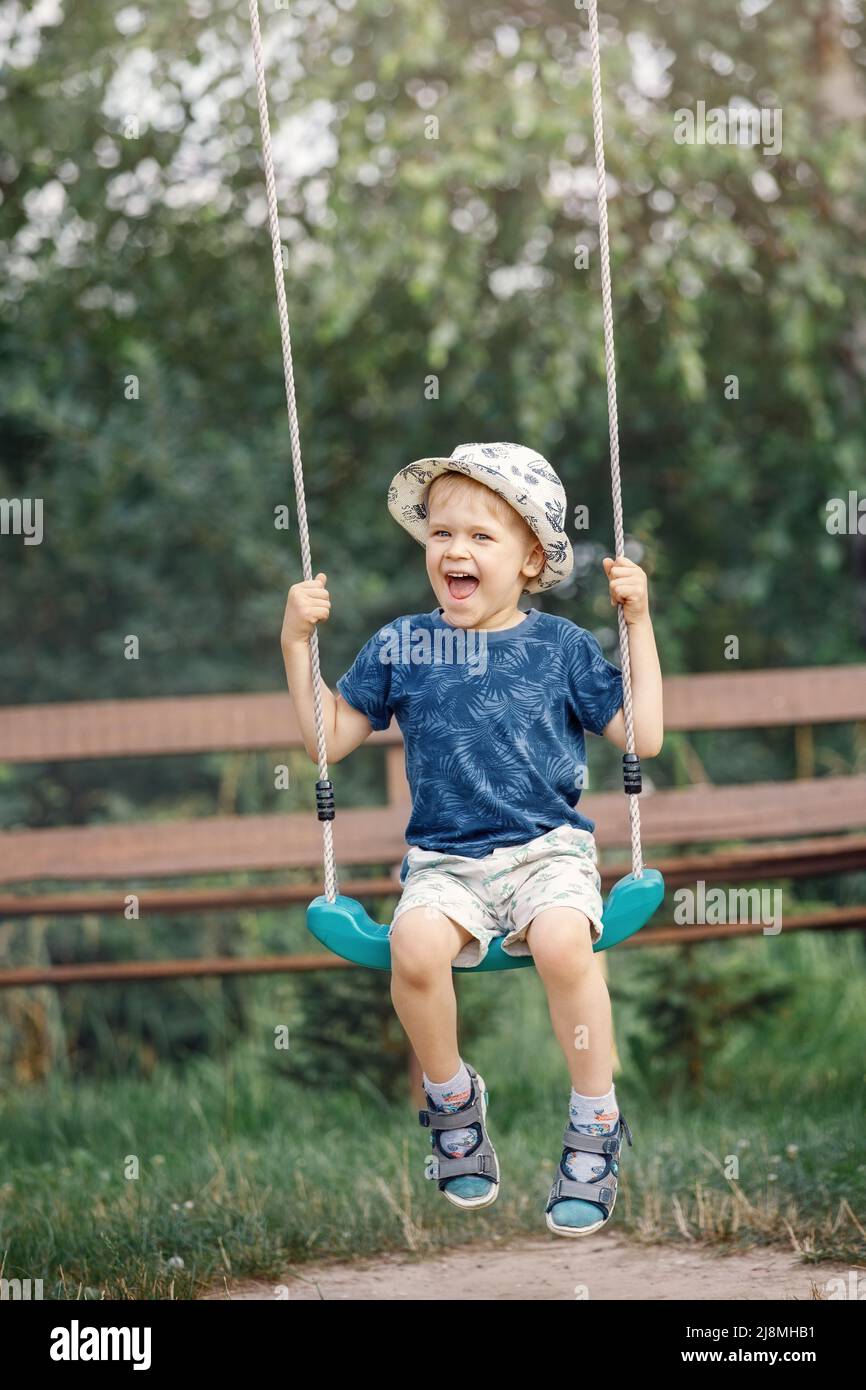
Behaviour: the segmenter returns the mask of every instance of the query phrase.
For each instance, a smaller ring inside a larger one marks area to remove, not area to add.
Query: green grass
[[[363,1075],[340,1091],[307,1085],[314,1064],[299,1045],[274,1056],[274,984],[249,980],[258,1023],[250,1039],[217,1059],[201,1056],[178,1067],[158,1065],[150,1079],[67,1082],[60,1076],[4,1094],[0,1119],[0,1259],[5,1278],[43,1278],[45,1298],[189,1298],[224,1275],[279,1280],[288,1262],[389,1251],[425,1253],[476,1240],[487,1243],[545,1231],[542,1212],[559,1154],[569,1086],[564,1060],[551,1034],[543,991],[534,971],[460,981],[461,1017],[471,1011],[475,992],[499,988],[495,1027],[463,1051],[489,1082],[489,1124],[502,1169],[503,1189],[494,1207],[474,1214],[456,1211],[422,1175],[429,1142],[408,1102],[386,1103]],[[778,1242],[810,1259],[866,1259],[866,1130],[862,1033],[866,988],[863,941],[858,932],[790,935],[703,946],[701,960],[709,969],[736,961],[791,986],[782,1006],[737,1020],[703,1057],[701,1089],[665,1086],[665,1048],[653,1045],[641,996],[651,955],[676,970],[676,950],[619,952],[609,963],[621,1066],[614,1080],[636,1143],[624,1146],[615,1228],[637,1240],[698,1240],[729,1249]],[[653,1068],[646,1074],[633,1058],[650,1054]]]

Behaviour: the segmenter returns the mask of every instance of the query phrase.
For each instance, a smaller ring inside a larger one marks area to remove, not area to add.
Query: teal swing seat
[[[333,902],[323,895],[318,896],[308,905],[306,923],[311,934],[333,953],[358,965],[386,971],[391,969],[388,927],[374,921],[358,901],[338,893]],[[601,939],[593,945],[593,951],[600,951],[616,945],[633,935],[647,922],[663,901],[664,883],[660,871],[646,867],[639,878],[630,873],[615,882],[605,903],[602,918],[604,929]],[[502,938],[496,938],[490,945],[482,962],[475,966],[454,966],[455,970],[480,972],[533,966],[532,955],[512,955],[502,950]]]

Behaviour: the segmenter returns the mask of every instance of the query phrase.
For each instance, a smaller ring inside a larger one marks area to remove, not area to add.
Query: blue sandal
[[[620,1150],[624,1133],[631,1147],[633,1136],[621,1111],[616,1128],[608,1135],[590,1135],[574,1130],[570,1118],[563,1136],[564,1149],[605,1154],[606,1160],[604,1172],[591,1181],[578,1181],[569,1177],[564,1166],[565,1152],[560,1161],[558,1176],[551,1189],[545,1212],[547,1226],[553,1232],[569,1237],[578,1237],[597,1231],[609,1221],[616,1200]],[[559,1224],[554,1219],[555,1208],[559,1201],[577,1199],[603,1206],[605,1213],[593,1224],[580,1226]]]
[[[462,1208],[481,1208],[492,1204],[498,1196],[500,1176],[498,1159],[485,1127],[485,1118],[489,1099],[485,1081],[470,1064],[466,1063],[472,1082],[472,1092],[469,1102],[461,1109],[448,1113],[431,1108],[418,1110],[419,1124],[430,1129],[433,1152],[426,1159],[425,1178],[438,1181],[438,1186],[449,1201]],[[480,1140],[472,1152],[461,1158],[447,1155],[441,1148],[438,1135],[443,1131],[475,1127],[480,1131]]]

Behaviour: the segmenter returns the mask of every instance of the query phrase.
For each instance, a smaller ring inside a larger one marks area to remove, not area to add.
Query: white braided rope
[[[281,340],[299,534],[304,579],[309,582],[313,579],[294,383],[290,334],[285,287],[265,78],[257,0],[249,0],[249,7],[268,209]],[[324,726],[317,630],[314,626],[309,643],[311,662],[319,780],[326,780],[328,776],[327,752]],[[334,901],[338,888],[331,821],[322,821],[323,837],[325,895],[330,902]]]
[[[609,250],[601,77],[601,63],[596,0],[587,0],[592,70],[592,99],[601,261],[601,277],[609,425],[611,477],[616,557],[624,554],[624,535],[621,490],[614,336]],[[627,627],[622,604],[617,604],[617,612],[623,686],[623,704],[627,752],[634,753],[634,739],[630,663]],[[632,871],[635,877],[642,876],[643,869],[641,845],[639,797],[631,793],[628,797],[631,833]]]

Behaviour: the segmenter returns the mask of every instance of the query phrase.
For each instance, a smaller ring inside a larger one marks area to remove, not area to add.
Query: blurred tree
[[[638,989],[626,989],[618,985],[612,992],[615,998],[628,998],[635,1006],[639,1026],[628,1033],[626,1040],[630,1056],[645,1088],[661,1098],[689,1091],[698,1105],[706,1102],[705,1058],[717,1059],[739,1023],[761,1018],[761,1014],[780,1007],[796,994],[796,986],[779,968],[756,975],[752,963],[733,959],[719,947],[703,943],[649,952]]]
[[[277,687],[283,679],[276,640],[284,590],[299,574],[295,535],[274,529],[274,507],[291,502],[287,435],[245,11],[232,3],[78,4],[61,11],[12,5],[0,138],[4,398],[0,414],[4,495],[44,498],[45,538],[38,547],[4,536],[0,623],[20,639],[3,650],[6,700]],[[379,621],[430,602],[419,550],[387,516],[384,487],[401,464],[468,438],[517,437],[548,451],[573,500],[590,504],[591,539],[609,547],[611,533],[585,14],[568,4],[522,4],[506,22],[497,6],[363,3],[264,9],[295,360],[314,549],[336,599],[323,654],[332,681]],[[747,0],[735,11],[610,0],[601,13],[627,525],[646,543],[666,670],[719,668],[724,634],[738,632],[744,665],[836,661],[857,656],[852,538],[826,534],[826,500],[861,484],[866,354],[862,15],[852,0],[805,0],[797,6]],[[783,148],[675,143],[673,113],[700,100],[709,108],[736,100],[782,111]],[[544,600],[590,626],[609,618],[600,562],[583,583]],[[123,659],[126,634],[139,636],[140,660]],[[576,245],[589,247],[589,269],[574,269]],[[844,118],[825,98],[845,88]],[[740,398],[725,399],[725,379],[734,375]],[[438,400],[424,398],[429,376],[438,378]]]

